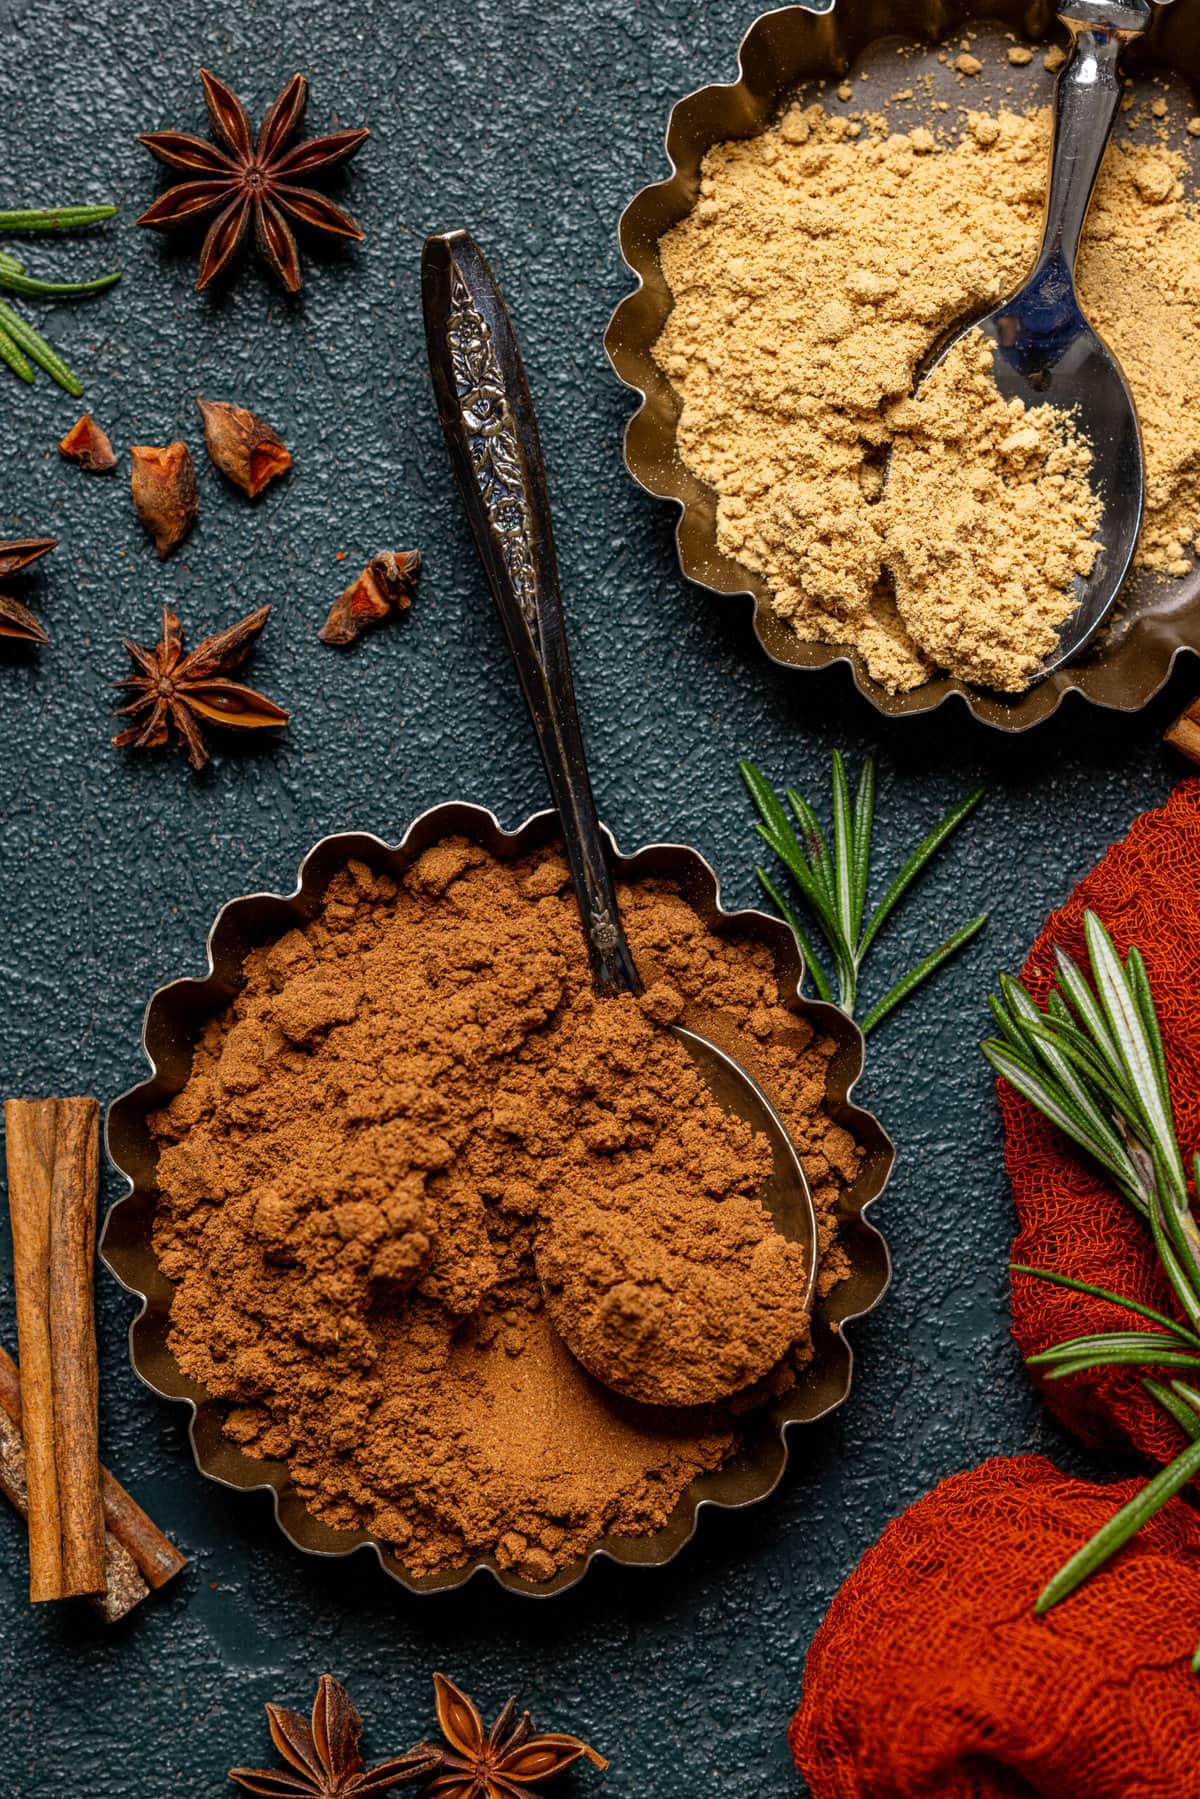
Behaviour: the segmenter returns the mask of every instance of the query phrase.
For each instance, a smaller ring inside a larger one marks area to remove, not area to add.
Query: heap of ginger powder
[[[909,690],[943,669],[975,684],[1014,692],[1028,685],[1076,604],[1072,581],[1093,566],[1101,508],[1089,485],[1091,454],[1081,421],[1046,407],[1009,416],[981,356],[982,339],[968,339],[916,407],[910,399],[917,369],[948,328],[991,309],[1028,271],[1041,232],[1051,115],[968,113],[962,134],[891,130],[880,114],[856,122],[795,104],[771,131],[709,151],[695,210],[662,240],[662,265],[675,301],[655,355],[683,401],[677,439],[681,459],[718,494],[718,547],[767,582],[775,608],[801,639],[856,647],[871,677],[891,692]],[[1180,577],[1195,567],[1200,496],[1200,438],[1190,426],[1200,407],[1200,210],[1183,192],[1184,157],[1162,145],[1120,141],[1109,148],[1078,267],[1083,308],[1121,361],[1140,410],[1147,457],[1147,519],[1137,561],[1142,568]]]

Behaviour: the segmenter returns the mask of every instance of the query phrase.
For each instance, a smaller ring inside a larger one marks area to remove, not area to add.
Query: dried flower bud
[[[323,642],[340,646],[352,643],[368,628],[393,612],[402,612],[410,607],[422,560],[419,551],[405,552],[383,552],[374,556],[357,578],[335,601],[319,634]]]
[[[0,594],[0,638],[26,643],[45,644],[48,640],[47,634],[32,613],[19,602],[10,596]]]
[[[254,499],[272,480],[292,467],[292,457],[279,435],[257,415],[247,409],[226,402],[213,402],[198,398],[196,402],[203,419],[209,456],[220,471],[249,497]]]
[[[101,473],[108,472],[116,468],[117,460],[110,439],[89,414],[84,414],[57,446],[65,458],[77,462],[86,472]]]
[[[160,558],[166,558],[187,536],[198,516],[199,505],[195,471],[190,453],[185,443],[177,441],[165,447],[131,446],[131,487],[134,506],[140,520],[152,538]]]

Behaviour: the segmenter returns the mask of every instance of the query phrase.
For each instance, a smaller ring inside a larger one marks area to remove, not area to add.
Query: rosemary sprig
[[[41,367],[57,384],[74,397],[82,396],[82,386],[58,352],[7,304],[0,301],[0,360],[28,384],[34,381],[33,363]],[[96,205],[0,211],[0,233],[19,233],[80,228],[113,218],[119,210],[116,206]],[[0,288],[27,297],[77,297],[101,292],[122,278],[120,270],[82,282],[48,282],[29,276],[18,258],[0,250]]]
[[[755,869],[759,882],[797,937],[810,978],[819,996],[853,1016],[858,997],[859,979],[866,956],[887,919],[944,842],[978,804],[982,788],[963,798],[912,852],[867,919],[871,848],[876,792],[876,770],[873,758],[866,757],[852,798],[842,755],[835,751],[832,760],[832,841],[828,840],[810,803],[792,787],[786,790],[787,807],[757,767],[746,759],[738,767],[761,818],[756,830],[787,869],[833,956],[833,979],[826,975],[792,906],[761,865]],[[865,1036],[945,962],[980,932],[988,916],[985,912],[963,925],[899,980],[870,1008],[860,1026]]]
[[[1028,1359],[1055,1380],[1107,1364],[1178,1370],[1167,1384],[1146,1377],[1142,1384],[1182,1430],[1188,1444],[1055,1575],[1038,1598],[1036,1609],[1041,1614],[1078,1588],[1200,1471],[1200,1390],[1182,1375],[1200,1378],[1200,1227],[1194,1214],[1176,1133],[1161,1033],[1141,953],[1132,946],[1123,964],[1102,921],[1089,910],[1084,921],[1091,983],[1075,960],[1056,947],[1057,984],[1041,1011],[1021,983],[1002,976],[1000,995],[989,1002],[1001,1035],[981,1045],[991,1066],[1100,1165],[1129,1204],[1145,1219],[1182,1318],[1171,1317],[1128,1297],[1050,1270],[1014,1263],[1014,1271],[1107,1300],[1156,1328],[1102,1332],[1066,1340]],[[1194,1181],[1200,1188],[1200,1155],[1193,1162]],[[1200,1647],[1192,1665],[1200,1673]]]

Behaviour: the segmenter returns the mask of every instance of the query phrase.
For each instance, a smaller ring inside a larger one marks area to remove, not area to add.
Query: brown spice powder
[[[1021,691],[1058,646],[1058,629],[1077,609],[1074,577],[1090,574],[1099,553],[1102,506],[1088,479],[1093,455],[1069,415],[1048,405],[1028,409],[1020,399],[1004,400],[995,382],[993,344],[977,331],[955,345],[913,398],[897,402],[886,413],[894,447],[886,492],[878,509],[882,549],[893,574],[899,620],[933,663],[977,684],[1008,691]]]
[[[756,1066],[796,1140],[813,1190],[821,1231],[820,1292],[847,1272],[832,1222],[840,1191],[856,1175],[862,1153],[826,1110],[827,1069],[833,1046],[782,1005],[769,952],[749,940],[714,936],[679,894],[659,883],[622,888],[621,906],[647,991],[643,1001],[594,999],[565,861],[554,849],[509,866],[461,839],[428,850],[399,884],[356,863],[333,881],[319,917],[248,958],[245,985],[227,1014],[208,1023],[185,1089],[151,1121],[161,1144],[155,1242],[162,1270],[176,1284],[170,1341],[183,1370],[228,1404],[226,1432],[252,1455],[286,1458],[303,1499],[326,1524],[372,1530],[416,1573],[451,1568],[486,1552],[532,1580],[546,1579],[608,1532],[640,1534],[660,1527],[695,1474],[719,1466],[737,1447],[739,1406],[674,1410],[634,1405],[591,1379],[558,1339],[543,1308],[534,1256],[547,1221],[621,1205],[660,1184],[741,1206],[759,1170],[760,1144],[711,1102],[684,1047],[657,1022],[690,1003],[718,1009],[754,1044]],[[802,1326],[767,1386],[782,1390],[809,1353]]]
[[[911,607],[903,618],[881,575],[903,557],[884,535],[878,507],[890,430],[884,412],[911,392],[915,370],[940,337],[960,319],[987,311],[1024,276],[1037,246],[1044,201],[1051,114],[968,113],[964,130],[892,130],[881,113],[831,117],[819,106],[794,106],[765,134],[715,147],[705,160],[698,204],[662,243],[662,265],[676,303],[655,352],[683,403],[677,441],[683,461],[718,494],[718,542],[722,551],[766,579],[777,610],[802,639],[857,646],[874,678],[894,692],[920,685],[938,666],[979,680],[971,654],[959,661],[960,634]],[[1139,555],[1140,567],[1179,577],[1194,568],[1200,507],[1200,442],[1191,426],[1200,406],[1200,207],[1184,192],[1185,159],[1163,144],[1117,141],[1107,153],[1078,269],[1084,310],[1120,358],[1139,406],[1147,453],[1147,520]],[[955,587],[949,610],[974,621],[968,651],[998,626],[990,582],[971,595]],[[1059,550],[1072,557],[1079,541],[1066,538]]]

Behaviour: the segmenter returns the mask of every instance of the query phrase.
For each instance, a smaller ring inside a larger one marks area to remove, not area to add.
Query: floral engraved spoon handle
[[[544,470],[532,404],[517,343],[502,298],[483,255],[469,234],[460,231],[428,238],[422,256],[423,305],[430,365],[438,408],[457,484],[529,709],[557,810],[585,927],[595,991],[603,995],[640,991],[641,983],[618,915],[605,842],[589,780],[570,669]]]

